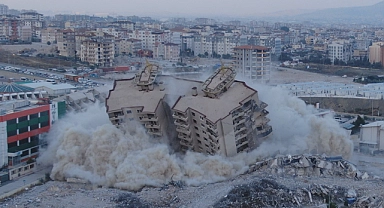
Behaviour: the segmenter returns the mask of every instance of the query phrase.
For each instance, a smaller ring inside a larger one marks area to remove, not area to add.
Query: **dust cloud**
[[[111,124],[105,111],[105,107],[95,104],[88,107],[86,111],[77,113],[70,113],[53,125],[47,136],[48,148],[41,153],[38,162],[43,165],[52,165],[51,178],[55,180],[62,180],[73,177],[87,180],[96,185],[132,190],[138,190],[145,186],[159,187],[171,181],[183,180],[187,185],[198,185],[225,180],[248,171],[249,165],[260,159],[276,154],[323,153],[330,155],[339,155],[350,156],[352,145],[346,132],[338,126],[337,122],[330,117],[319,118],[314,115],[313,108],[306,106],[304,102],[275,87],[256,86],[259,91],[260,99],[269,104],[270,122],[274,129],[273,136],[258,148],[250,153],[242,153],[230,158],[225,158],[219,155],[209,156],[200,153],[188,152],[184,155],[175,153],[166,145],[148,136],[140,124],[131,122],[121,130]]]

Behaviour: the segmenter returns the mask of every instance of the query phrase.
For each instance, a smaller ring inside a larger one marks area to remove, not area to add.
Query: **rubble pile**
[[[213,207],[217,208],[232,207],[290,207],[313,206],[319,206],[332,204],[338,206],[348,205],[352,207],[381,207],[383,201],[381,197],[362,197],[358,198],[356,191],[353,189],[347,189],[343,187],[314,184],[310,185],[306,188],[301,187],[299,188],[291,189],[279,184],[273,179],[258,179],[248,184],[240,185],[233,188],[229,193],[216,203]]]
[[[130,193],[123,193],[114,198],[113,197],[111,201],[113,201],[117,204],[116,207],[119,208],[149,208],[149,205],[146,204],[142,202],[139,198],[134,195]]]
[[[258,162],[250,166],[249,172],[264,171],[280,175],[284,175],[288,174],[294,176],[339,176],[356,179],[368,179],[369,175],[365,172],[363,173],[358,170],[355,165],[345,160],[343,160],[341,156],[333,157],[329,157],[317,155],[300,155],[294,156],[289,155],[285,156],[278,156]]]

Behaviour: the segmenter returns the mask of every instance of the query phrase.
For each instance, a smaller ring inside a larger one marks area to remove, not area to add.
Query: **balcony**
[[[235,119],[239,117],[244,116],[244,112],[240,112],[236,113],[232,115],[233,119]]]
[[[153,128],[158,129],[160,128],[160,125],[158,124],[145,124],[145,127],[149,129],[149,128]]]
[[[183,121],[186,122],[188,121],[188,117],[186,116],[184,116],[180,114],[174,114],[172,115],[174,119],[178,119]]]
[[[176,129],[177,132],[183,133],[187,135],[190,135],[191,133],[188,128],[183,128],[185,127],[178,126]]]
[[[181,138],[180,143],[181,145],[192,148],[193,146],[194,145],[190,142],[186,140],[182,139]]]
[[[265,137],[272,133],[272,129],[273,131],[272,127],[269,126],[269,127],[257,132],[256,138],[260,138]]]
[[[186,122],[181,121],[179,120],[175,120],[174,123],[175,125],[186,128],[187,130],[189,128],[189,124]]]
[[[246,130],[246,129],[245,125],[244,127],[237,129],[235,129],[234,133],[235,131],[235,134]]]
[[[239,133],[241,134],[237,134],[235,137],[235,140],[240,140],[248,136],[247,135],[246,133]]]
[[[158,136],[162,136],[162,131],[152,131],[148,130],[147,133],[151,135]]]
[[[148,115],[148,117],[147,116],[143,117],[139,120],[144,122],[149,121],[156,121],[157,122],[158,121],[158,117],[157,116],[153,116],[149,117]]]

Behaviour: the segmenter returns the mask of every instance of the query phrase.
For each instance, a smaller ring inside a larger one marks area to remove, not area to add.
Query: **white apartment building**
[[[270,70],[271,60],[270,49],[266,47],[262,46],[248,45],[240,46],[234,48],[234,64],[237,71],[240,74],[245,78],[247,78],[253,81],[262,82],[260,83],[265,83],[269,82],[270,78]]]
[[[194,36],[194,41],[193,50],[195,55],[203,54],[207,53],[210,57],[213,53],[213,46],[212,37],[208,35],[198,35]]]
[[[170,144],[179,144],[179,150],[186,151],[190,150],[207,154],[217,154],[230,157],[242,152],[246,152],[259,146],[272,132],[272,127],[268,125],[269,119],[265,116],[269,113],[264,109],[267,105],[259,100],[257,91],[251,88],[243,82],[234,80],[236,72],[229,68],[224,67],[219,69],[204,82],[176,78],[171,76],[157,76],[158,68],[151,65],[138,73],[134,78],[126,80],[116,80],[106,100],[107,112],[112,123],[118,125],[140,122],[146,130],[148,134],[157,137],[165,136],[170,139]]]
[[[7,15],[8,13],[8,9],[9,9],[7,5],[1,4],[0,5],[0,15]]]
[[[351,44],[344,41],[336,41],[331,44],[328,45],[328,56],[332,63],[334,63],[336,59],[337,59],[346,63],[351,59],[352,55],[352,46]]]
[[[142,45],[142,49],[152,50],[153,52],[156,43],[166,42],[164,41],[168,39],[168,34],[163,32],[158,32],[147,30],[134,30],[133,32],[129,33],[128,34],[129,38],[137,39],[141,40]]]
[[[22,25],[26,26],[30,26],[32,29],[32,33],[33,39],[40,39],[39,31],[43,28],[44,24],[44,19],[43,15],[36,12],[26,12],[21,14],[20,15],[20,19],[22,23]]]

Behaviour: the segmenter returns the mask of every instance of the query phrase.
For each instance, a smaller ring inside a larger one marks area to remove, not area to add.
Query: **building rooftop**
[[[157,83],[162,82],[164,83],[164,91],[160,91],[160,89],[157,85],[152,91],[139,91],[138,86],[134,83],[133,79],[117,80],[116,79],[114,88],[110,92],[109,97],[107,100],[107,111],[112,111],[121,110],[121,108],[128,107],[140,106],[144,107],[143,112],[155,112],[157,106],[160,100],[165,99],[169,106],[173,106],[173,109],[184,112],[189,108],[191,108],[205,115],[210,121],[215,122],[222,118],[226,117],[232,110],[240,106],[241,101],[257,93],[257,91],[249,87],[243,82],[235,81],[227,91],[221,94],[216,98],[206,97],[202,90],[203,82],[183,79],[165,75],[157,76]],[[192,87],[196,87],[198,93],[196,97],[192,95]]]
[[[36,82],[34,83],[27,83],[23,84],[24,86],[35,89],[35,88],[44,87],[49,88],[53,90],[68,89],[75,89],[76,87],[70,84],[62,83],[58,84],[54,84],[47,82]]]
[[[373,122],[368,124],[366,124],[361,127],[375,127],[380,126],[378,127],[382,126],[380,127],[384,128],[384,121],[375,121],[377,122]]]
[[[26,86],[14,83],[5,83],[0,85],[0,94],[9,93],[14,93],[27,92],[31,92],[35,91],[35,89],[28,86]]]
[[[184,112],[189,108],[191,108],[207,116],[206,118],[215,123],[220,119],[226,117],[230,112],[236,108],[241,106],[241,102],[247,98],[258,92],[250,88],[243,82],[235,81],[230,88],[226,92],[222,94],[217,98],[213,98],[205,97],[201,91],[197,96],[188,95],[182,96],[179,100],[173,108],[173,109]]]

